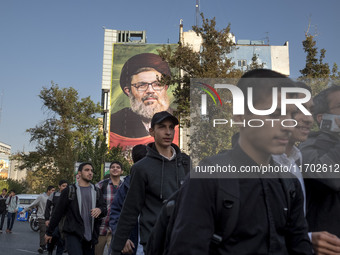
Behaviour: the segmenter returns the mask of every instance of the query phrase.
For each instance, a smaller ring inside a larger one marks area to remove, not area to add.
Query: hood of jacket
[[[164,174],[165,162],[174,161],[176,161],[175,165],[176,167],[176,177],[177,189],[179,189],[180,185],[180,178],[179,167],[182,166],[182,157],[181,152],[178,146],[174,144],[170,145],[175,149],[176,153],[176,157],[174,159],[170,160],[169,160],[161,155],[157,150],[155,143],[154,142],[148,144],[146,150],[147,148],[147,153],[146,157],[150,157],[151,158],[160,160],[162,162],[161,175],[160,191],[159,198],[162,200],[164,197],[163,190],[164,192]]]
[[[146,148],[147,149],[147,153],[146,156],[149,157],[155,158],[161,160],[166,159],[164,160],[168,160],[160,154],[157,150],[155,143],[153,142],[154,143],[149,143]],[[178,146],[172,143],[171,146],[172,147],[175,149],[176,153],[176,159],[181,159],[181,152]]]

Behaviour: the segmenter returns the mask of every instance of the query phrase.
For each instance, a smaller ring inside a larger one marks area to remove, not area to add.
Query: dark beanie
[[[171,76],[171,74],[169,66],[167,62],[163,60],[160,56],[152,53],[143,53],[134,56],[127,60],[124,65],[121,72],[120,79],[120,85],[122,89],[125,94],[124,87],[130,87],[131,83],[131,76],[137,74],[139,69],[142,68],[148,68],[146,67],[152,68],[159,72],[163,75],[167,76]]]
[[[132,150],[132,158],[134,163],[135,163],[140,160],[146,156],[147,150],[145,145],[140,144],[135,146],[134,146]]]

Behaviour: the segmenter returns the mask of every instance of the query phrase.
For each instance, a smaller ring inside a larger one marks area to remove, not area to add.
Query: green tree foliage
[[[27,154],[20,153],[14,157],[24,163],[19,168],[26,168],[32,170],[32,180],[38,181],[40,186],[47,186],[51,184],[56,184],[61,179],[73,180],[74,165],[82,151],[86,149],[88,141],[96,138],[99,134],[99,128],[100,122],[96,116],[101,110],[100,105],[95,103],[88,97],[79,99],[78,92],[72,88],[61,88],[52,82],[50,87],[44,87],[41,91],[39,97],[42,101],[47,118],[41,123],[27,130],[31,137],[30,142],[36,143],[36,150]]]
[[[329,64],[324,62],[326,52],[325,48],[320,50],[320,55],[316,44],[315,35],[311,35],[308,30],[305,34],[305,39],[302,43],[304,51],[306,54],[306,63],[304,68],[300,70],[301,76],[298,78],[311,86],[313,94],[314,95],[318,94],[322,90],[330,83],[334,83],[339,84],[340,72],[338,71],[338,67],[336,63],[333,64],[332,70],[330,70]]]
[[[202,43],[200,52],[194,52],[192,48],[179,42],[178,47],[174,48],[167,46],[158,51],[159,55],[169,63],[170,67],[174,68],[177,72],[173,74],[170,83],[175,85],[174,95],[177,106],[176,114],[180,117],[181,125],[184,126],[189,126],[188,118],[190,114],[190,78],[231,78],[240,77],[243,73],[239,70],[233,68],[235,64],[226,55],[230,53],[235,47],[231,39],[230,24],[225,28],[218,30],[216,28],[216,22],[215,18],[211,19],[205,19],[202,12],[202,27],[194,26],[192,27],[193,31],[202,38]]]
[[[28,184],[26,180],[18,181],[10,178],[6,179],[5,178],[1,178],[0,181],[0,186],[2,191],[3,188],[7,188],[8,192],[11,190],[15,190],[16,194],[27,193],[28,189]]]
[[[250,65],[248,65],[247,70],[248,71],[256,69],[260,69],[264,68],[264,64],[266,63],[261,63],[261,65],[258,61],[258,55],[255,53],[254,52],[252,59],[252,61]]]
[[[178,47],[165,46],[159,51],[159,55],[168,62],[171,67],[178,71],[172,77],[168,84],[174,84],[175,88],[174,95],[178,110],[174,113],[179,117],[181,126],[185,128],[191,126],[190,139],[191,150],[196,152],[199,158],[214,154],[224,149],[229,148],[232,134],[234,130],[225,127],[212,130],[209,126],[211,126],[211,121],[214,116],[212,108],[210,110],[209,118],[202,118],[198,115],[192,117],[190,122],[190,87],[190,80],[193,78],[241,78],[242,72],[234,67],[235,63],[226,56],[236,48],[231,38],[230,25],[220,30],[216,28],[216,19],[206,19],[202,13],[202,26],[192,26],[193,31],[202,38],[201,50],[195,53],[190,46],[179,42]],[[197,146],[203,142],[202,137],[209,142],[204,146]],[[231,112],[225,107],[226,114],[231,117]],[[208,127],[211,132],[206,132]],[[227,101],[230,98],[222,98]]]

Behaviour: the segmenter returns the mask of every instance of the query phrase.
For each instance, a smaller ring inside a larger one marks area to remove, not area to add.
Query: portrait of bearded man
[[[150,123],[153,115],[158,112],[165,111],[172,113],[170,106],[170,101],[168,97],[167,91],[169,87],[164,81],[171,77],[171,73],[168,63],[158,55],[151,53],[142,53],[129,58],[125,63],[121,71],[120,78],[120,86],[125,95],[129,97],[130,107],[126,107],[112,114],[110,124],[110,147],[119,145],[124,148],[127,146],[133,146],[136,144],[146,144],[152,141],[152,138],[149,134]],[[177,143],[178,139],[178,127],[176,131],[174,142]]]

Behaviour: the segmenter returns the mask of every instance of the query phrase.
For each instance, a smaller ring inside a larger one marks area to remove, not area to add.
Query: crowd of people
[[[232,116],[239,124],[253,119],[264,120],[261,128],[249,125],[241,126],[233,139],[233,148],[202,160],[200,166],[231,165],[239,169],[243,166],[286,166],[289,172],[269,172],[245,177],[241,175],[230,178],[227,173],[223,178],[190,178],[191,159],[173,143],[178,119],[166,110],[152,114],[149,132],[154,141],[146,145],[141,144],[134,147],[132,151],[133,164],[130,175],[121,180],[123,169],[121,162],[114,161],[110,163],[109,177],[100,181],[96,185],[92,184],[94,167],[91,162],[83,162],[78,169],[78,181],[68,185],[67,181],[60,180],[57,192],[52,185],[26,209],[37,205],[40,230],[39,252],[52,254],[55,246],[57,254],[62,254],[66,249],[69,255],[103,255],[106,248],[111,255],[132,254],[146,254],[150,255],[209,254],[312,254],[325,255],[340,254],[340,86],[330,85],[313,98],[300,91],[283,95],[282,90],[288,88],[299,88],[311,92],[311,88],[301,82],[296,82],[285,76],[272,70],[256,69],[243,74],[237,85],[245,96],[245,114]],[[4,222],[4,217],[7,211],[7,233],[11,233],[17,209],[18,200],[13,189],[7,196],[7,190],[3,189],[0,200],[1,233]],[[272,108],[273,101],[277,100],[278,109],[266,115],[255,115],[249,107],[247,90],[255,85],[252,95],[252,107],[262,111]],[[284,114],[280,114],[284,99],[299,99],[301,103],[287,106]],[[152,90],[155,84],[145,81],[147,90]],[[273,88],[278,89],[278,98],[273,98]],[[316,123],[318,131],[310,132]],[[277,119],[277,122],[269,122],[265,119]],[[127,93],[132,89],[124,87]],[[285,125],[280,124],[285,120]]]

